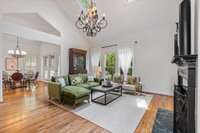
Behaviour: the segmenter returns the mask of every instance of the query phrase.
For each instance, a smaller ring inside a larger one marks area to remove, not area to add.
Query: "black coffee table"
[[[122,96],[122,86],[118,84],[115,84],[111,87],[104,87],[100,86],[94,87],[91,88],[91,100],[92,102],[104,105],[106,105],[112,102]],[[93,92],[100,92],[104,94],[100,96],[94,98],[93,94],[95,93]],[[110,100],[108,100],[108,96],[110,95],[114,95],[115,97]],[[104,98],[104,100],[103,100],[104,102],[100,102],[99,100],[101,99]]]

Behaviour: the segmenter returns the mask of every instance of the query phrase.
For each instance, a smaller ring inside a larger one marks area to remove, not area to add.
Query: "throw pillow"
[[[75,77],[75,79],[77,82],[77,84],[79,84],[83,83],[83,81],[82,77]]]
[[[73,86],[83,83],[83,81],[81,77],[75,77],[72,81],[72,83],[71,83]]]
[[[64,78],[59,78],[58,77],[57,82],[61,84],[61,87],[67,86],[66,85]]]

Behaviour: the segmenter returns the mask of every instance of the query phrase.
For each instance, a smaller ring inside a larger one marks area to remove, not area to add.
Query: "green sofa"
[[[49,100],[55,100],[61,103],[68,103],[74,106],[74,107],[78,104],[84,102],[82,101],[88,100],[89,103],[90,93],[90,88],[93,87],[98,86],[99,84],[99,83],[92,81],[93,82],[88,81],[88,78],[86,74],[76,74],[74,75],[70,75],[59,77],[60,78],[64,79],[65,83],[65,85],[62,84],[58,82],[49,82],[48,85]]]

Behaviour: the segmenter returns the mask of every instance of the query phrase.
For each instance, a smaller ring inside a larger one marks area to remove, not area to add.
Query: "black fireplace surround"
[[[174,133],[195,133],[195,103],[196,75],[196,63],[197,55],[189,55],[185,56],[177,56],[173,58],[176,58],[176,62],[173,63],[176,63],[178,66],[178,82],[174,89]]]
[[[183,0],[180,5],[179,20],[174,38],[174,56],[172,62],[173,63],[175,63],[178,67],[178,73],[177,71],[178,80],[177,84],[174,87],[174,133],[195,133],[196,129],[195,124],[195,99],[196,81],[197,55],[191,53],[191,4],[190,0]]]

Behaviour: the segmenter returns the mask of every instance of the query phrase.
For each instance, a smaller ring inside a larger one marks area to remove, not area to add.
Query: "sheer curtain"
[[[96,70],[99,65],[101,54],[101,50],[99,49],[92,49],[91,52],[91,63],[93,75],[96,76],[95,73],[96,75]]]
[[[132,46],[126,46],[124,47],[118,47],[118,55],[119,65],[123,72],[124,76],[124,80],[126,81],[127,79],[128,71],[131,65],[131,62],[133,58],[133,51],[134,53],[133,48]]]

